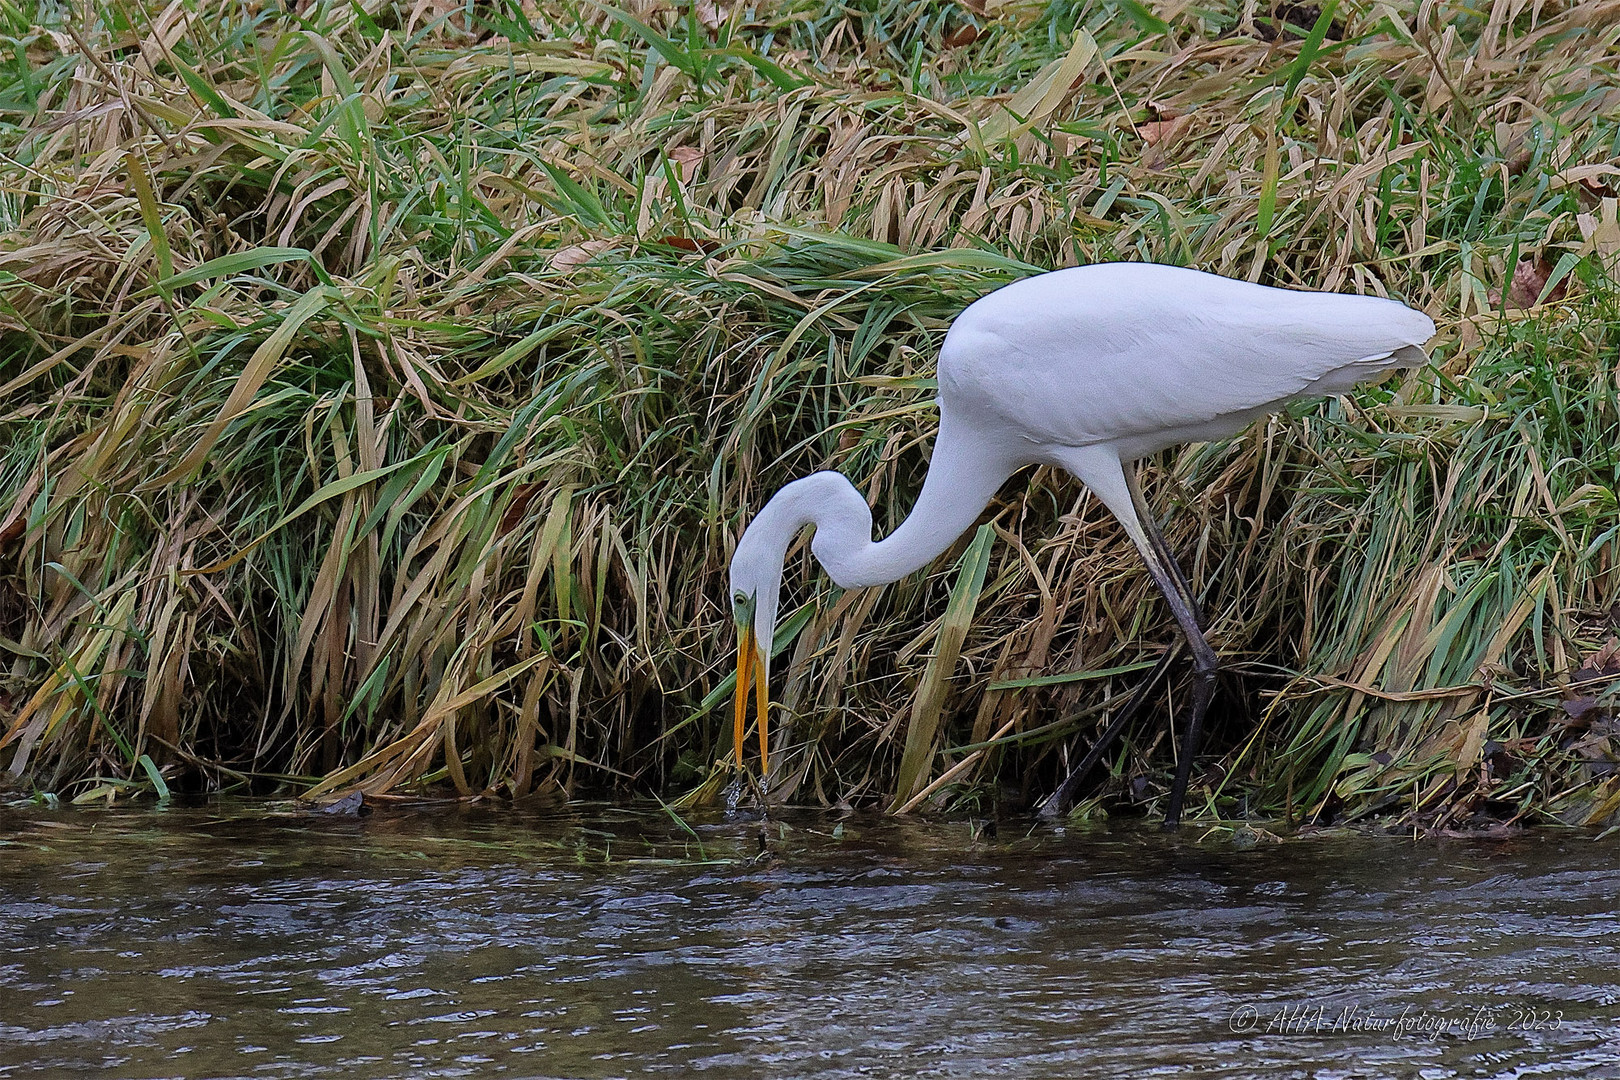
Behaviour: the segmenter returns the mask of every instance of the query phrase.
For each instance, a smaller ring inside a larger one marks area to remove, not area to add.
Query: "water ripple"
[[[111,1073],[121,1077],[619,1077],[702,1072],[711,1077],[1062,1077],[1221,1076],[1611,1076],[1620,1020],[1620,877],[1613,846],[1556,834],[1496,844],[1321,835],[1252,850],[1143,828],[1000,830],[1006,841],[984,841],[961,824],[785,814],[761,852],[759,821],[718,815],[691,822],[700,844],[665,815],[607,808],[550,815],[382,811],[360,823],[221,810],[56,814],[4,818],[11,843],[0,866],[0,1078]]]

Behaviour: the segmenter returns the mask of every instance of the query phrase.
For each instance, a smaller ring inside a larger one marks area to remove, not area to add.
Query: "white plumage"
[[[970,527],[1006,477],[1026,464],[1062,466],[1083,481],[1122,522],[1169,602],[1195,655],[1196,690],[1166,822],[1175,823],[1213,679],[1215,656],[1203,639],[1197,604],[1141,500],[1132,462],[1175,444],[1226,437],[1295,398],[1340,393],[1389,369],[1427,362],[1421,347],[1435,332],[1429,317],[1398,302],[1372,297],[1276,289],[1169,265],[1107,263],[1043,273],[996,290],[967,307],[949,328],[938,362],[940,427],[922,492],[908,517],[888,538],[873,542],[871,513],[854,485],[837,472],[819,472],[784,486],[762,509],[740,539],[730,568],[733,599],[740,632],[737,731],[738,762],[749,670],[756,667],[764,687],[786,548],[802,527],[815,526],[812,551],[836,583],[848,588],[891,582],[929,563]],[[765,750],[765,715],[761,707],[761,748]]]
[[[1031,277],[990,293],[964,310],[948,331],[938,364],[941,405],[980,426],[1033,444],[1070,447],[1109,442],[1129,461],[1176,444],[1232,435],[1253,418],[1305,393],[1335,394],[1389,366],[1398,351],[1427,341],[1435,329],[1428,317],[1394,301],[1370,297],[1276,289],[1178,267],[1127,263],[1076,267]]]

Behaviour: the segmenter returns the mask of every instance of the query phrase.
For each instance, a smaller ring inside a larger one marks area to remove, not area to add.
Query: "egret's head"
[[[762,762],[765,754],[767,685],[770,653],[774,639],[785,557],[790,544],[803,528],[836,518],[841,506],[844,520],[850,518],[852,504],[856,531],[870,540],[870,515],[858,493],[846,479],[836,473],[820,472],[785,485],[761,508],[738,541],[731,563],[729,597],[739,638],[738,666],[737,739],[739,766],[747,689],[750,676],[756,673]]]
[[[771,640],[776,633],[776,605],[782,592],[782,561],[787,550],[786,538],[774,535],[771,507],[766,507],[744,530],[731,559],[731,617],[737,625],[737,634],[745,633],[758,644],[760,662],[770,658]]]
[[[738,637],[735,725],[735,746],[737,765],[742,765],[742,748],[749,681],[755,680],[762,776],[766,765],[769,655],[774,634],[786,545],[773,535],[768,515],[762,512],[740,538],[730,566],[730,600]]]

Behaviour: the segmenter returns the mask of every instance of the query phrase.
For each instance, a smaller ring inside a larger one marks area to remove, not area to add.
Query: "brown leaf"
[[[1554,269],[1553,263],[1543,256],[1522,258],[1516,267],[1507,292],[1507,308],[1526,309],[1535,306]],[[1547,298],[1548,303],[1562,299],[1567,291],[1567,277],[1555,287]],[[1488,290],[1488,299],[1493,306],[1500,306],[1502,297],[1500,290]]]
[[[1141,159],[1146,168],[1161,168],[1172,159],[1172,151],[1192,123],[1192,114],[1183,114],[1170,119],[1152,121],[1139,125],[1138,129],[1144,141],[1145,149]]]
[[[654,242],[660,244],[695,253],[701,252],[707,254],[715,250],[720,246],[718,242],[710,239],[699,239],[683,236],[670,235],[657,238]]]
[[[1578,682],[1593,681],[1609,677],[1620,675],[1620,639],[1612,635],[1603,646],[1585,658],[1580,668],[1572,674],[1571,679]]]
[[[730,14],[728,9],[717,4],[710,0],[696,0],[693,10],[699,21],[710,30],[716,30],[726,22]]]
[[[948,34],[943,40],[944,46],[948,48],[957,48],[966,46],[977,40],[981,35],[980,29],[974,25],[969,23],[959,26]]]
[[[544,489],[542,484],[523,484],[518,487],[501,520],[498,530],[502,535],[511,531],[524,517],[532,500]]]
[[[1587,202],[1597,201],[1613,193],[1608,183],[1595,177],[1583,177],[1577,181],[1577,190],[1586,197]]]
[[[1168,147],[1190,126],[1192,119],[1191,114],[1181,114],[1172,118],[1144,123],[1139,129],[1146,144],[1152,147]]]
[[[1599,704],[1597,698],[1592,696],[1584,696],[1561,702],[1562,706],[1572,722],[1589,722],[1592,717],[1598,710]]]
[[[552,270],[568,270],[590,262],[595,256],[613,245],[613,241],[604,239],[586,241],[559,249],[552,254],[549,265]]]
[[[682,183],[688,183],[692,180],[704,158],[703,152],[696,147],[686,146],[681,146],[666,151],[667,155],[677,168],[677,173]]]

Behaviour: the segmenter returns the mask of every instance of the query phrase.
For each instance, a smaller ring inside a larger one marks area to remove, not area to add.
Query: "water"
[[[204,810],[0,813],[0,1077],[630,1077],[700,1073],[708,1077],[1101,1077],[1620,1076],[1620,848],[1583,835],[1531,834],[1494,842],[1321,835],[1248,845],[1190,827],[1171,837],[1141,823],[1067,830],[1006,821],[991,835],[975,824],[790,813],[771,823],[719,815],[689,819],[690,833],[664,813],[592,808],[552,814],[394,807],[355,819],[214,807]]]

